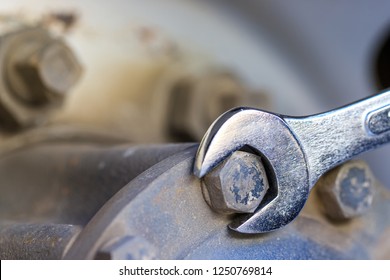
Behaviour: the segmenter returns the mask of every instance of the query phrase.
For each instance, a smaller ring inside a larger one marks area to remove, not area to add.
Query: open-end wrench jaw
[[[307,199],[309,191],[307,167],[304,154],[297,140],[281,116],[255,109],[245,108],[236,108],[227,112],[214,122],[201,142],[194,165],[194,174],[200,178],[208,173],[234,152],[244,147],[249,147],[260,156],[267,164],[267,177],[271,183],[274,195],[259,206],[255,213],[246,216],[242,216],[231,224],[230,228],[236,231],[244,233],[258,233],[271,231],[279,228],[291,222],[298,214],[303,207]]]
[[[221,115],[209,128],[201,142],[195,159],[194,169],[194,173],[197,177],[201,178],[208,173],[234,152],[242,148],[246,144],[238,139],[234,139],[236,136],[233,130],[239,122],[238,118],[240,117],[239,112],[248,109],[246,108],[235,108],[228,111]],[[219,137],[229,137],[229,140],[220,142]]]
[[[194,173],[199,177],[204,176],[231,154],[245,146],[249,147],[262,158],[263,162],[267,163],[267,175],[273,195],[260,204],[254,214],[241,217],[230,225],[231,229],[244,233],[258,233],[271,231],[279,228],[293,221],[305,204],[310,190],[323,173],[363,152],[374,149],[390,142],[390,89],[381,93],[331,111],[316,115],[304,117],[293,117],[283,116],[255,109],[243,108],[236,108],[224,114],[211,126],[200,145],[194,167]]]

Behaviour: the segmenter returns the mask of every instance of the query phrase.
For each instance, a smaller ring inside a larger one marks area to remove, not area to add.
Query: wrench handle
[[[310,188],[312,188],[321,175],[333,167],[342,163],[363,152],[373,149],[390,142],[390,90],[356,102],[337,109],[316,115],[304,117],[283,117],[300,143],[305,155],[308,167]]]

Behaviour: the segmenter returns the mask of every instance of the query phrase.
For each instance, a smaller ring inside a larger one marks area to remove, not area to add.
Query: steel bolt
[[[102,247],[96,254],[95,259],[106,260],[146,260],[155,259],[157,255],[156,248],[147,241],[143,237],[125,236],[113,242],[109,242]]]
[[[264,197],[269,187],[265,170],[260,157],[251,153],[240,151],[236,151],[227,159],[217,167],[210,173],[205,176],[202,185],[203,192],[205,200],[209,204],[211,208],[218,212],[227,214],[236,213],[253,213]]]
[[[15,61],[15,75],[14,79],[10,79],[11,85],[17,95],[29,102],[36,103],[44,103],[52,101],[53,98],[62,99],[67,92],[75,85],[81,76],[81,67],[73,53],[62,41],[53,39],[51,42],[47,42],[36,49],[32,48],[28,50],[29,54],[24,57],[22,56],[20,61]],[[21,82],[24,86],[21,88],[20,84]]]
[[[243,85],[245,84],[235,75],[226,71],[211,69],[206,69],[200,74],[187,74],[187,77],[181,72],[172,77],[172,81],[168,84],[171,86],[166,89],[169,91],[170,109],[168,124],[169,129],[174,136],[179,138],[174,140],[200,141],[210,125],[216,119],[223,113],[228,110],[238,106],[246,106],[269,107],[269,99],[265,94],[258,92],[253,92]]]
[[[45,121],[48,115],[61,105],[67,92],[74,86],[81,76],[82,69],[75,55],[65,42],[53,35],[45,29],[36,27],[37,28],[24,28],[0,35],[0,109],[1,119],[0,128],[12,131],[36,125]]]
[[[354,161],[350,161],[340,166],[335,168],[326,174],[319,180],[317,188],[325,209],[326,215],[330,218],[338,220],[350,219],[364,214],[370,209],[374,195],[374,184],[375,180],[369,167],[364,161],[356,160]]]

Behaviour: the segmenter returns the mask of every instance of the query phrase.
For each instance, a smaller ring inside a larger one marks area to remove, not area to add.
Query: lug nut
[[[371,207],[374,195],[374,184],[375,180],[369,167],[364,161],[356,160],[354,161],[350,161],[340,166],[333,169],[322,177],[317,184],[319,188],[317,188],[325,209],[326,214],[330,219],[341,220],[350,219],[365,214]]]
[[[212,171],[205,176],[202,184],[203,194],[206,201],[212,209],[220,213],[230,214],[233,213],[253,213],[264,197],[269,187],[265,170],[260,157],[251,153],[240,151],[236,151],[227,159]]]

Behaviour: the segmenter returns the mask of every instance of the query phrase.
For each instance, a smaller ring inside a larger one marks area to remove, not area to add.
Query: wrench
[[[249,148],[261,157],[266,166],[271,192],[261,203],[254,213],[242,216],[232,222],[229,226],[232,230],[243,233],[260,233],[272,231],[281,228],[295,219],[303,207],[308,197],[310,191],[320,176],[330,169],[361,153],[378,147],[390,141],[390,90],[379,94],[328,112],[304,117],[295,117],[280,115],[256,109],[246,108],[235,108],[221,115],[211,126],[206,133],[199,147],[194,164],[194,174],[200,178],[204,176],[234,152],[245,147]]]

